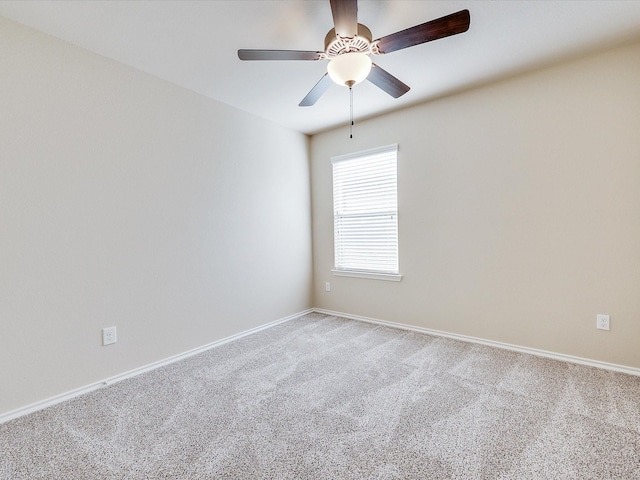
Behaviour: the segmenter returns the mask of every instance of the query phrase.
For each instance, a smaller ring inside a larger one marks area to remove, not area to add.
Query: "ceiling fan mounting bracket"
[[[346,53],[371,53],[371,49],[372,35],[370,29],[364,25],[358,23],[357,34],[353,37],[342,37],[337,34],[334,28],[329,31],[325,38],[325,53],[328,58],[333,58]]]

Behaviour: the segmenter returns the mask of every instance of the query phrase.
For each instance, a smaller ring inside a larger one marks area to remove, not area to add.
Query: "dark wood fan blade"
[[[444,17],[427,22],[381,38],[377,40],[378,53],[384,54],[438,39],[457,34],[462,33],[468,30],[470,23],[470,15],[468,10],[463,10]]]
[[[242,60],[319,60],[323,58],[323,52],[286,50],[262,50],[242,49],[238,51],[238,57]]]
[[[331,86],[332,82],[331,78],[326,73],[319,81],[311,90],[300,103],[299,106],[310,106],[314,105],[319,98],[325,93],[327,89]]]
[[[357,0],[330,0],[331,7],[336,34],[342,37],[353,38],[357,33]]]
[[[374,63],[367,79],[369,81],[396,99],[409,91],[410,87]]]

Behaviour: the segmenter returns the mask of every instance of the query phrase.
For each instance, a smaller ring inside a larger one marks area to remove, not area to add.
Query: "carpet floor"
[[[640,479],[640,378],[633,376],[442,338],[313,313],[259,332],[167,366],[0,425],[0,479],[300,479]]]

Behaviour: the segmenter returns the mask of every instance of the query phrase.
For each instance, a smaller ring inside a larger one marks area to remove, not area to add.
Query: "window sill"
[[[362,278],[366,278],[389,281],[399,281],[402,279],[402,275],[398,274],[379,273],[362,271],[340,270],[332,269],[332,273],[336,276],[340,276]]]

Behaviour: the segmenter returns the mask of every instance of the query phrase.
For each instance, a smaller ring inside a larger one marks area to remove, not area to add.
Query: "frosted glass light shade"
[[[367,78],[372,66],[372,61],[368,54],[354,52],[352,53],[344,53],[332,59],[329,63],[327,68],[330,78],[336,83],[340,85],[346,85],[351,86],[361,82]]]

